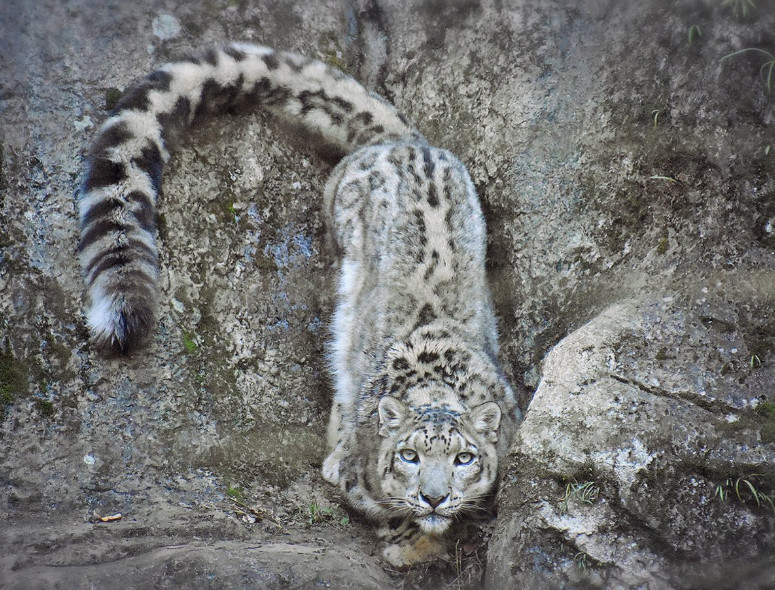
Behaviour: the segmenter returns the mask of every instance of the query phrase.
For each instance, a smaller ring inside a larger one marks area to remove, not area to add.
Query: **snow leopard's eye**
[[[399,451],[398,455],[403,461],[411,464],[415,464],[419,462],[419,457],[416,451],[411,449],[407,448]]]
[[[475,456],[473,453],[467,452],[461,452],[456,456],[455,461],[455,466],[462,466],[469,465],[474,462]]]

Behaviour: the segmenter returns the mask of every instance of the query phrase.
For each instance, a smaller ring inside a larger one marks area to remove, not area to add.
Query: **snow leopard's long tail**
[[[296,130],[329,155],[342,156],[364,145],[400,139],[422,139],[392,105],[365,90],[361,85],[338,70],[320,62],[258,46],[237,43],[210,50],[193,58],[164,65],[128,90],[118,102],[111,117],[101,126],[90,148],[87,172],[78,197],[80,228],[79,253],[90,300],[87,318],[94,340],[99,347],[125,352],[140,342],[154,329],[158,267],[158,253],[156,243],[156,199],[160,190],[162,167],[169,157],[169,147],[178,133],[203,116],[254,105],[293,123]]]

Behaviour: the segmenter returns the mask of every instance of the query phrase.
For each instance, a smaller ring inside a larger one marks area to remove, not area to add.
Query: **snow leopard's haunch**
[[[208,51],[186,60],[164,65],[127,91],[96,135],[89,152],[87,172],[78,201],[81,234],[79,252],[91,302],[86,317],[97,346],[126,352],[153,331],[157,293],[158,254],[155,242],[156,202],[162,183],[162,169],[177,134],[204,116],[239,108],[262,108],[292,123],[328,155],[341,157],[366,144],[402,139],[422,139],[390,104],[370,93],[350,77],[318,61],[264,47],[236,43]]]

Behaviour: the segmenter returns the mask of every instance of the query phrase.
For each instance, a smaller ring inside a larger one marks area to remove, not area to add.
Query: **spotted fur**
[[[328,433],[329,453],[323,464],[324,477],[342,490],[351,504],[380,523],[386,558],[397,565],[424,560],[441,552],[452,522],[481,510],[496,481],[498,462],[520,417],[512,390],[500,368],[494,315],[484,272],[486,240],[485,225],[475,190],[464,165],[451,153],[430,146],[393,107],[332,67],[294,55],[247,44],[232,44],[161,68],[127,91],[93,141],[78,202],[81,232],[79,250],[90,300],[87,318],[96,345],[125,353],[153,332],[159,258],[155,242],[156,200],[171,144],[180,131],[204,116],[235,108],[262,107],[289,123],[322,150],[341,159],[332,173],[324,194],[328,225],[341,260],[338,303],[333,320],[329,359],[336,387]]]
[[[158,254],[155,242],[156,200],[161,188],[162,167],[169,157],[169,149],[180,131],[205,116],[240,108],[258,106],[299,127],[307,139],[315,139],[318,147],[330,156],[341,156],[369,143],[405,139],[422,140],[390,104],[371,94],[351,78],[323,63],[263,47],[234,43],[179,62],[167,64],[128,90],[117,104],[111,117],[102,125],[91,146],[85,180],[79,193],[78,204],[81,234],[79,252],[91,303],[86,316],[97,346],[125,352],[138,344],[153,330],[157,292]]]

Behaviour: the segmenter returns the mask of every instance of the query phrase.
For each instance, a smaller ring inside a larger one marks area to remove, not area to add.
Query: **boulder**
[[[546,357],[540,382],[518,434],[499,496],[500,516],[488,550],[487,588],[769,588],[775,578],[775,468],[775,406],[768,400],[775,382],[775,367],[761,365],[757,352],[761,342],[754,318],[770,310],[775,284],[763,279],[764,293],[749,293],[732,279],[726,289],[749,295],[741,304],[725,302],[708,292],[693,301],[677,295],[623,301],[612,306],[562,340]]]

